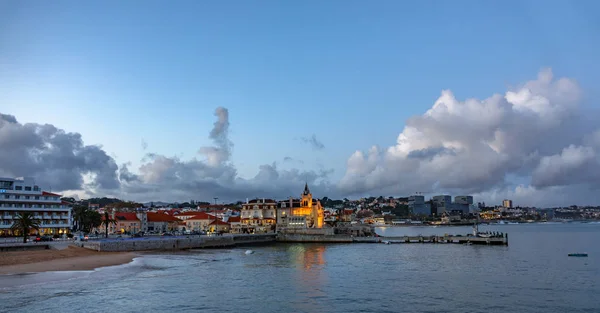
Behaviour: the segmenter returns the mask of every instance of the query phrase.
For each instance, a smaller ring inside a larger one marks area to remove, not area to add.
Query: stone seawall
[[[313,242],[328,243],[326,242],[335,243],[352,243],[354,239],[350,236],[344,235],[316,235],[304,234],[284,233],[280,233],[277,238],[277,241],[282,242]]]
[[[232,247],[237,245],[263,243],[275,241],[275,234],[267,234],[263,235],[236,235],[220,236],[170,237],[145,238],[127,239],[115,239],[81,242],[75,244],[85,248],[98,251],[113,252],[136,251],[148,251],[193,249],[204,248]]]

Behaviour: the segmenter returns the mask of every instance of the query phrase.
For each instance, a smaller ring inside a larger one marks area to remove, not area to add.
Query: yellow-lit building
[[[277,223],[282,226],[294,228],[322,228],[324,223],[324,210],[319,200],[313,198],[307,184],[306,185],[300,199],[295,199],[291,198],[288,200],[279,202],[278,207],[278,212]]]

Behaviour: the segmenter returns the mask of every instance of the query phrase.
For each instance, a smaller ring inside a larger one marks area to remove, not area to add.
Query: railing
[[[17,243],[22,243],[23,241],[23,237],[3,237],[5,238],[0,238],[0,244]],[[61,238],[53,238],[53,241],[42,242],[40,243],[47,244],[54,242],[66,242],[73,241],[76,239],[74,238],[65,238],[59,237]],[[28,239],[28,243],[38,243],[34,241],[36,237],[37,236],[29,236]]]

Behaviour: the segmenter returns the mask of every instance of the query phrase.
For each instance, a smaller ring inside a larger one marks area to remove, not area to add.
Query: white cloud
[[[597,150],[600,145],[600,133],[586,133],[591,128],[581,126],[588,121],[582,117],[580,107],[581,91],[575,81],[563,78],[554,80],[550,69],[544,69],[536,79],[502,95],[493,95],[485,100],[471,99],[460,101],[450,91],[445,90],[431,108],[422,115],[410,118],[398,137],[397,144],[384,150],[372,147],[367,154],[357,150],[348,160],[346,174],[339,183],[341,191],[348,194],[411,194],[416,191],[426,192],[475,193],[485,197],[497,194],[523,197],[523,189],[534,190],[536,194],[555,191],[553,187],[566,186],[574,184],[596,184],[600,173]],[[512,194],[507,174],[532,180],[531,186],[515,188]],[[569,198],[575,203],[581,199]]]
[[[572,79],[554,79],[550,69],[540,71],[537,79],[507,91],[504,95],[496,94],[482,100],[474,99],[458,100],[450,90],[444,90],[429,110],[422,115],[409,118],[397,138],[396,144],[387,148],[372,146],[366,151],[357,151],[348,158],[345,176],[336,184],[329,183],[330,170],[311,171],[283,170],[275,163],[262,164],[253,178],[241,178],[231,160],[233,145],[229,138],[229,111],[223,107],[215,110],[216,121],[209,135],[213,145],[198,148],[198,156],[187,160],[176,157],[148,153],[135,170],[129,162],[117,167],[113,158],[100,147],[84,145],[80,134],[67,132],[47,124],[20,124],[14,116],[0,114],[0,176],[35,176],[45,186],[51,185],[55,191],[63,190],[75,192],[79,195],[115,196],[138,201],[165,201],[218,198],[227,201],[256,197],[284,198],[300,192],[306,181],[317,196],[409,195],[415,192],[433,193],[472,194],[480,201],[500,201],[505,198],[513,198],[517,204],[540,205],[583,203],[596,203],[600,179],[600,132],[594,117],[580,108],[581,90]],[[325,146],[314,136],[302,140],[321,150]],[[142,139],[142,149],[147,150],[147,143]],[[283,160],[288,164],[294,160],[287,157]]]

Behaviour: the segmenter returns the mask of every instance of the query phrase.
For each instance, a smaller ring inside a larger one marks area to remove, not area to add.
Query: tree
[[[75,206],[74,206],[72,210],[73,214],[73,221],[74,221],[73,225],[73,229],[74,231],[78,231],[82,230],[82,226],[84,218],[86,213],[89,209],[85,206],[79,205]]]
[[[105,228],[105,238],[108,238],[108,230],[109,224],[117,225],[116,224],[116,220],[112,219],[109,214],[107,210],[104,214],[104,221],[103,221]]]
[[[90,232],[92,229],[100,226],[102,222],[101,214],[84,206],[77,206],[73,208],[74,225],[73,229],[76,231],[82,231],[86,233]]]
[[[82,229],[85,233],[89,233],[94,228],[95,228],[99,227],[102,223],[102,219],[101,214],[96,211],[90,210],[86,211],[86,212],[84,216],[83,223],[83,229]]]
[[[34,219],[32,214],[28,212],[23,212],[19,214],[11,227],[12,232],[18,231],[22,232],[23,238],[23,243],[27,243],[27,238],[29,234],[31,229],[39,230],[39,221]]]

